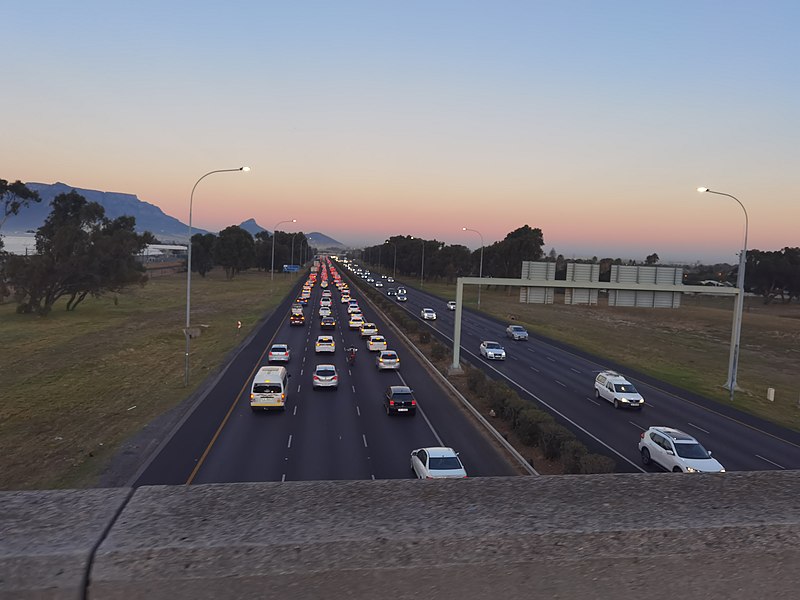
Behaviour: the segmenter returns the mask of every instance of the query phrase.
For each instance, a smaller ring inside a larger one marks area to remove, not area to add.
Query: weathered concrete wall
[[[138,488],[94,554],[88,589],[88,598],[284,598],[459,598],[636,598],[656,594],[687,598],[800,598],[800,471],[710,475],[636,474],[526,478],[482,478],[446,481],[305,482]],[[30,547],[17,543],[10,549],[30,579],[15,578],[16,591],[40,590],[38,570],[48,571],[38,558],[48,550],[47,536],[32,535]],[[59,503],[58,494],[112,493],[106,489],[82,492],[40,492],[42,504]],[[103,518],[81,511],[87,530]],[[0,495],[3,514],[14,494]],[[71,597],[78,582],[63,580],[63,589],[73,591]],[[79,530],[77,540],[89,540],[92,535]],[[9,564],[4,538],[2,566]],[[6,595],[12,590],[4,580],[0,587]],[[13,525],[18,532],[25,528],[25,522]]]

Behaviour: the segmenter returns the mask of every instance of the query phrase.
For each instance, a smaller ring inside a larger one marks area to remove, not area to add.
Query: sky
[[[461,227],[479,230],[487,246],[524,224],[543,229],[546,249],[568,257],[642,258],[655,251],[663,262],[735,262],[745,234],[745,214],[732,198],[696,192],[699,185],[736,196],[748,211],[748,247],[769,250],[800,245],[800,67],[800,1],[499,0],[238,2],[237,1],[4,1],[0,57],[5,86],[0,98],[0,178],[131,193],[187,223],[192,186],[208,171],[248,165],[251,172],[211,174],[198,185],[193,198],[193,226],[215,231],[251,218],[270,231],[280,221],[298,219],[280,230],[319,231],[351,246],[372,245],[395,235],[410,235],[478,248],[481,238]]]

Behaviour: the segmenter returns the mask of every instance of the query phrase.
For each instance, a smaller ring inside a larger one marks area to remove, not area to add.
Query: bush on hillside
[[[487,379],[484,373],[479,369],[472,367],[467,367],[467,386],[470,391],[478,393],[478,395],[482,395],[484,389],[487,383]]]
[[[431,357],[434,361],[438,361],[442,360],[446,357],[447,353],[447,348],[439,342],[434,341],[434,342],[431,348]]]

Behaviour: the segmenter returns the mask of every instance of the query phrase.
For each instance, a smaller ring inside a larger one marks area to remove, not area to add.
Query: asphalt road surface
[[[346,307],[331,278],[332,312],[338,324],[334,331],[320,331],[318,313],[321,289],[319,280],[305,309],[306,325],[289,326],[289,308],[294,297],[287,298],[259,328],[217,380],[208,383],[207,392],[136,480],[135,485],[269,481],[411,478],[410,451],[420,447],[445,445],[457,450],[469,476],[501,476],[518,474],[505,454],[479,430],[463,408],[447,396],[371,307],[352,289],[353,297],[359,300],[366,320],[374,322],[401,359],[400,371],[377,371],[374,353],[369,352],[358,331],[348,328]],[[290,375],[286,411],[252,412],[249,403],[250,383],[259,366],[266,365],[266,354],[272,343],[289,343],[292,359],[286,366]],[[383,406],[383,392],[387,386],[405,384],[413,388],[419,407],[415,416],[387,416]],[[340,376],[337,390],[312,390],[312,374],[316,364],[334,363]],[[314,344],[319,334],[334,334],[336,353],[315,355]],[[354,366],[348,367],[343,349],[351,344],[360,348]]]

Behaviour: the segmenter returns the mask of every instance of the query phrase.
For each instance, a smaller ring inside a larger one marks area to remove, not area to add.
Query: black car
[[[302,314],[292,314],[290,317],[290,325],[294,326],[297,325],[304,325],[305,321],[304,315]]]
[[[324,330],[328,329],[333,330],[336,326],[336,320],[332,317],[328,316],[322,318],[320,322],[320,329]]]
[[[416,401],[414,397],[413,392],[408,386],[391,386],[387,387],[384,396],[384,402],[387,415],[396,414],[405,414],[414,415],[416,412]]]
[[[386,291],[387,296],[396,296],[397,294],[397,289],[395,288],[388,288]]]

